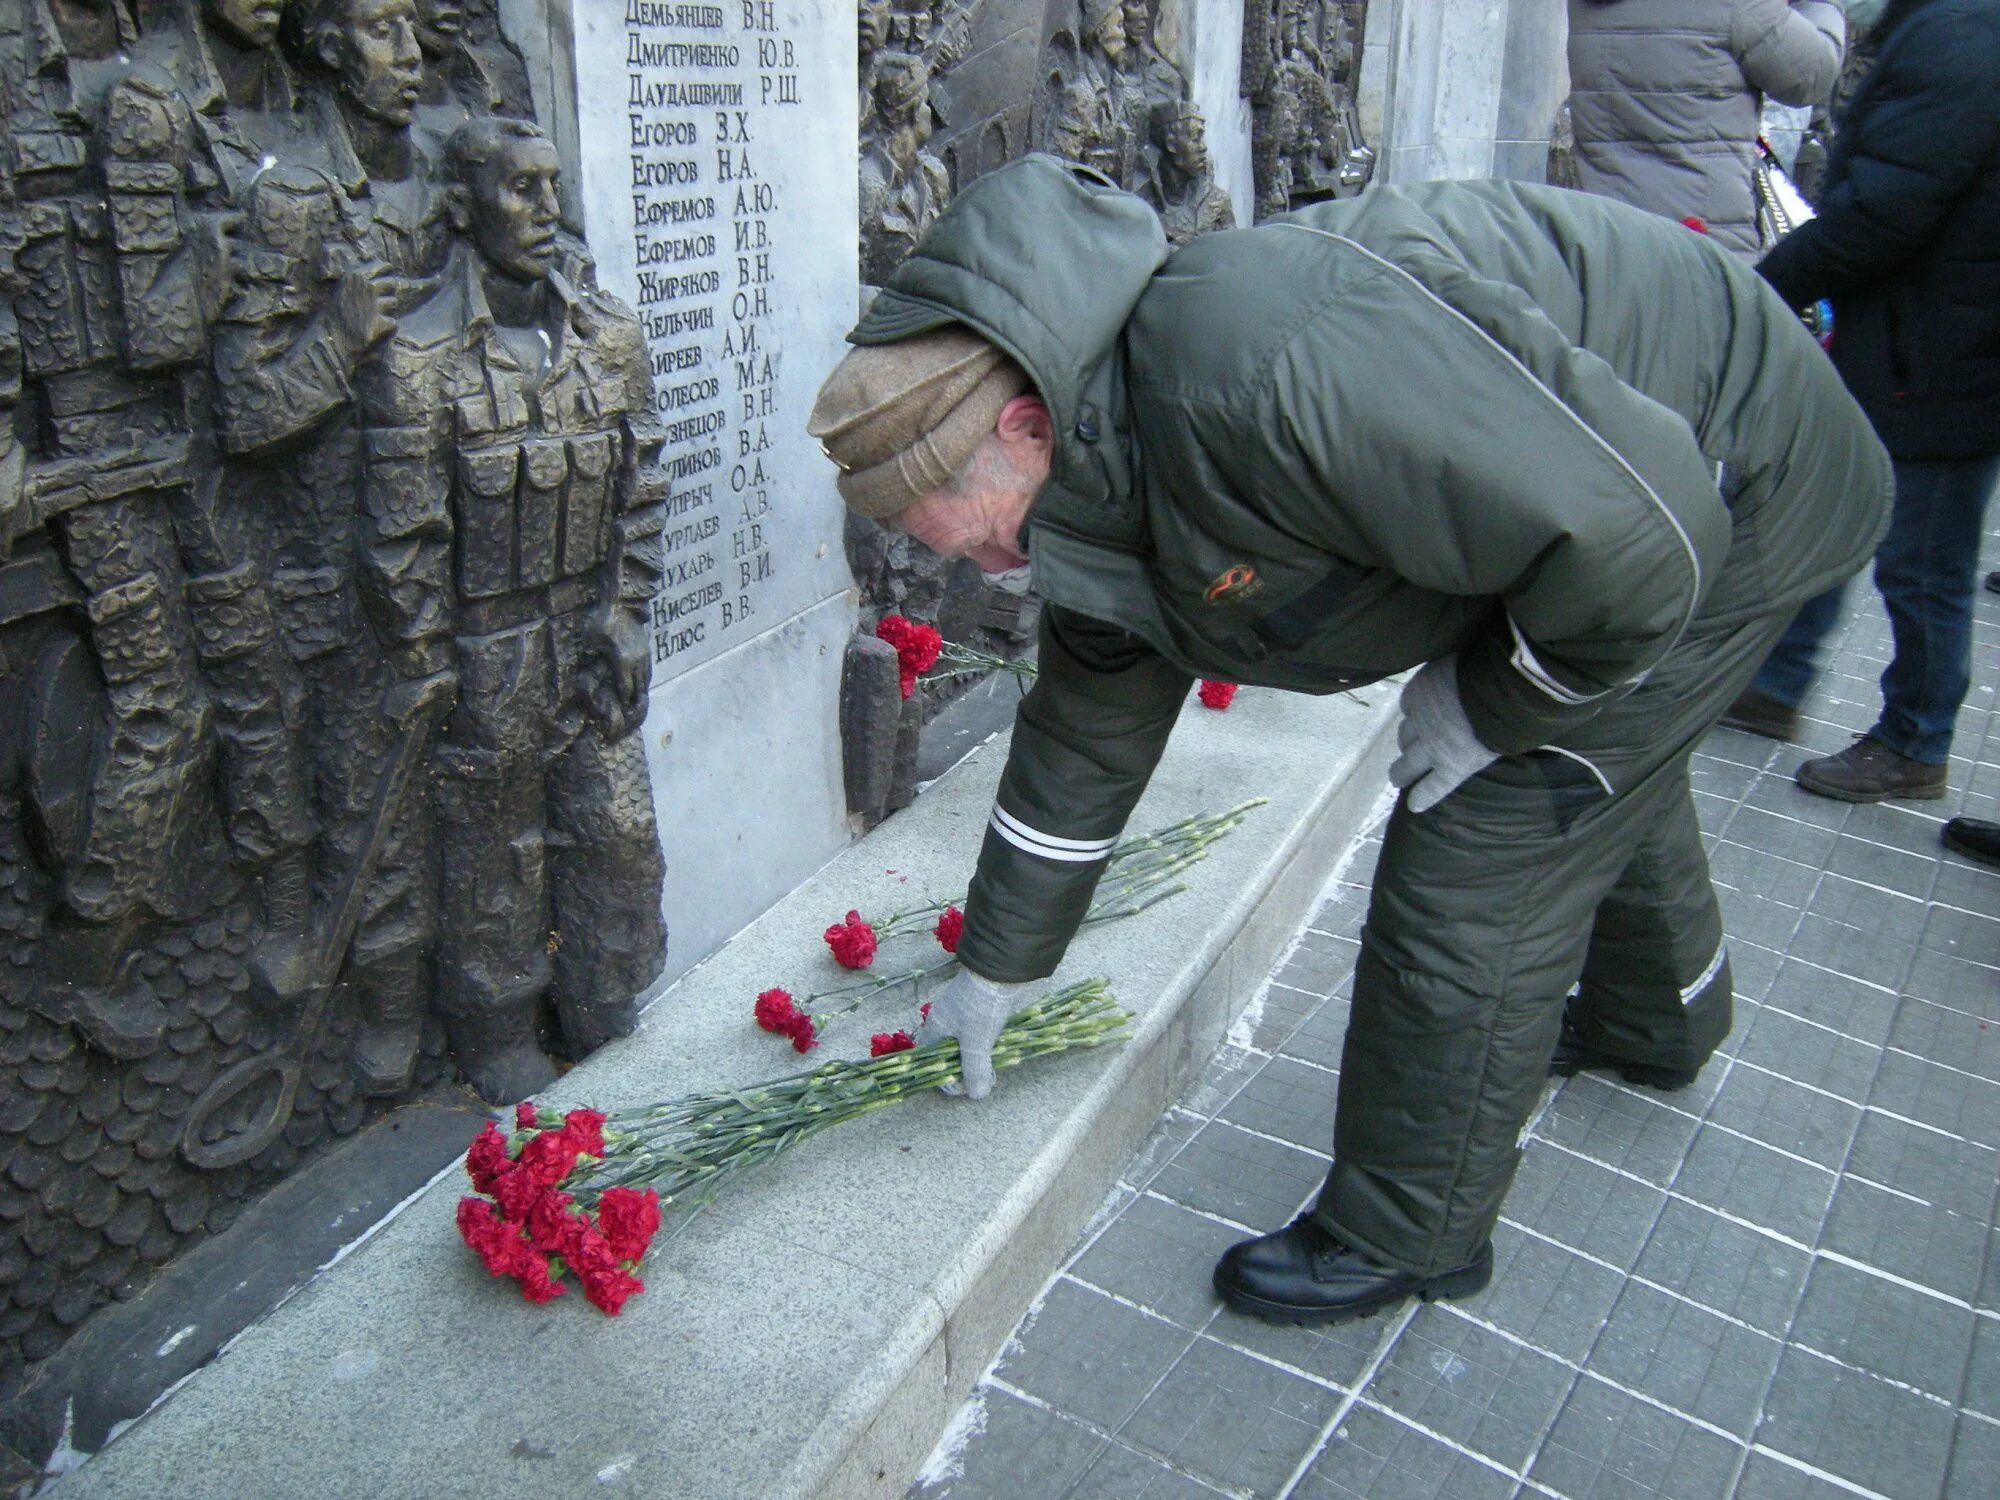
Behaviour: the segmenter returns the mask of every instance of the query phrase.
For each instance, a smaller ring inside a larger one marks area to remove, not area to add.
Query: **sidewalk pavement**
[[[1367,838],[1195,1087],[1166,1114],[929,1460],[910,1500],[1200,1500],[1213,1496],[1468,1500],[1512,1497],[1804,1500],[1846,1496],[1973,1500],[2000,1495],[2000,875],[1940,849],[1939,824],[1956,812],[2000,820],[2000,597],[1979,594],[1972,678],[1944,801],[1851,806],[1802,793],[1790,778],[1801,758],[1842,749],[1872,721],[1890,637],[1876,594],[1862,579],[1798,747],[1718,729],[1693,760],[1694,784],[1730,939],[1739,1008],[1733,1033],[1691,1089],[1671,1096],[1584,1074],[1545,1093],[1497,1236],[1493,1286],[1463,1303],[1418,1305],[1326,1331],[1280,1327],[1222,1311],[1208,1284],[1212,1262],[1233,1241],[1282,1226],[1313,1196],[1325,1171],[1354,957],[1379,835]]]

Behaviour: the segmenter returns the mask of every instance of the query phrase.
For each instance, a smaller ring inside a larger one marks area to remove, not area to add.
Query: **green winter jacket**
[[[886,343],[954,320],[967,323],[1022,363],[1054,415],[1058,444],[1027,533],[1035,588],[1046,599],[1038,684],[1023,701],[958,954],[973,971],[1002,981],[1040,978],[1056,967],[1196,675],[1327,694],[1457,651],[1463,703],[1481,740],[1503,754],[1571,743],[1611,768],[1618,746],[1591,745],[1587,725],[1690,632],[1797,605],[1852,572],[1880,530],[1889,480],[1886,457],[1810,336],[1757,276],[1681,225],[1581,194],[1493,181],[1385,188],[1195,242],[1170,257],[1153,211],[1085,170],[1031,156],[971,183],[897,271],[849,338]]]

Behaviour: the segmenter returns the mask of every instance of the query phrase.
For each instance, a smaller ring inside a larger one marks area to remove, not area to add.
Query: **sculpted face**
[[[1127,34],[1124,13],[1120,7],[1114,5],[1105,14],[1092,33],[1098,47],[1106,58],[1115,65],[1121,61],[1127,46]]]
[[[547,276],[556,258],[557,242],[559,166],[555,147],[544,138],[509,138],[480,169],[469,198],[470,237],[490,263],[521,281],[535,281]]]
[[[858,16],[858,44],[860,55],[864,57],[871,56],[881,47],[888,34],[891,7],[888,0],[861,0]]]
[[[1169,128],[1167,146],[1169,153],[1182,171],[1190,176],[1198,176],[1208,171],[1209,161],[1202,119],[1198,115],[1186,114],[1175,119]]]
[[[391,126],[408,126],[421,93],[422,54],[417,42],[414,0],[349,0],[343,26],[328,58],[339,77],[343,92],[361,113]]]
[[[203,10],[216,27],[249,48],[270,47],[276,40],[285,8],[284,0],[204,0]]]
[[[448,52],[452,46],[463,37],[465,26],[465,0],[416,0],[416,25],[419,45],[427,55],[438,56]]]

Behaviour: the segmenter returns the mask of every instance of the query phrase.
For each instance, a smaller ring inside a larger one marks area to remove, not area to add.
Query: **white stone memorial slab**
[[[654,605],[653,697],[646,730],[667,865],[670,976],[685,970],[819,865],[848,838],[838,745],[838,666],[855,614],[831,469],[803,428],[818,383],[841,355],[858,285],[854,8],[843,0],[571,0],[576,202],[602,287],[632,304],[645,324],[668,476],[666,582]]]

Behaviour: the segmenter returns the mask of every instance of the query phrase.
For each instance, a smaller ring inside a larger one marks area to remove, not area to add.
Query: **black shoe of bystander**
[[[1468,1296],[1484,1288],[1491,1279],[1493,1260],[1491,1241],[1481,1244],[1465,1266],[1425,1277],[1382,1265],[1343,1243],[1306,1213],[1282,1230],[1232,1246],[1218,1261],[1213,1278],[1215,1290],[1229,1308],[1275,1322],[1336,1324],[1368,1316],[1413,1296],[1427,1300]]]
[[[2000,868],[2000,823],[1968,817],[1953,817],[1943,825],[1941,839],[1946,847],[1978,862]]]

